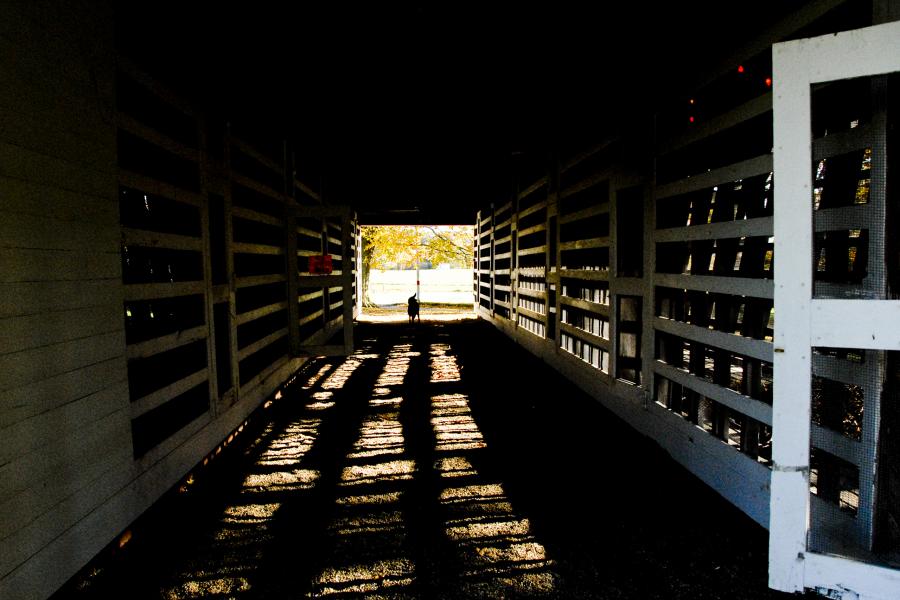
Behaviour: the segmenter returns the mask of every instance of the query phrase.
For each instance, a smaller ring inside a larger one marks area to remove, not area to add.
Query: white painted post
[[[811,350],[813,346],[852,347],[866,349],[897,349],[900,345],[895,332],[900,331],[900,301],[812,300],[812,173],[810,88],[812,84],[900,71],[900,21],[868,28],[778,44],[773,47],[775,211],[775,303],[777,318],[774,343],[773,467],[771,497],[769,581],[772,588],[791,591],[813,588],[835,590],[847,597],[879,599],[900,598],[900,572],[844,557],[826,556],[808,552],[806,542],[810,507],[809,476]]]

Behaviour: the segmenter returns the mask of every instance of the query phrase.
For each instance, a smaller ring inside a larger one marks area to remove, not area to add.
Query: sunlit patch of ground
[[[477,316],[472,305],[437,305],[433,306],[426,304],[420,307],[420,321],[424,323],[430,321],[440,322],[473,319]],[[383,323],[408,321],[407,305],[403,304],[393,305],[365,307],[356,320],[363,322]]]

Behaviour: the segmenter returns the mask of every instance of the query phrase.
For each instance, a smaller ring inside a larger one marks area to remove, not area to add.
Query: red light
[[[689,122],[692,123],[694,123],[695,119],[694,116],[690,116],[689,118]]]
[[[765,83],[767,87],[771,87],[772,85],[772,79],[773,78],[769,77],[765,79]]]
[[[738,73],[744,73],[744,69],[743,65],[739,65],[738,69]]]

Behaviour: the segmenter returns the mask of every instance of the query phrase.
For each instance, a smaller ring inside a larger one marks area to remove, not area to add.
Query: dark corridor
[[[168,495],[135,524],[131,540],[123,548],[104,552],[54,598],[279,598],[312,597],[428,598],[513,597],[616,598],[774,598],[782,595],[766,588],[766,532],[580,391],[482,321],[442,323],[357,325],[357,350],[350,358],[309,362],[278,399],[256,413],[241,434],[214,461]]]

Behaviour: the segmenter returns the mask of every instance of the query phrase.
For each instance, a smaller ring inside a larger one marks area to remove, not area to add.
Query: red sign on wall
[[[329,255],[322,255],[318,256],[309,256],[308,270],[310,274],[325,275],[333,273],[332,257]]]

